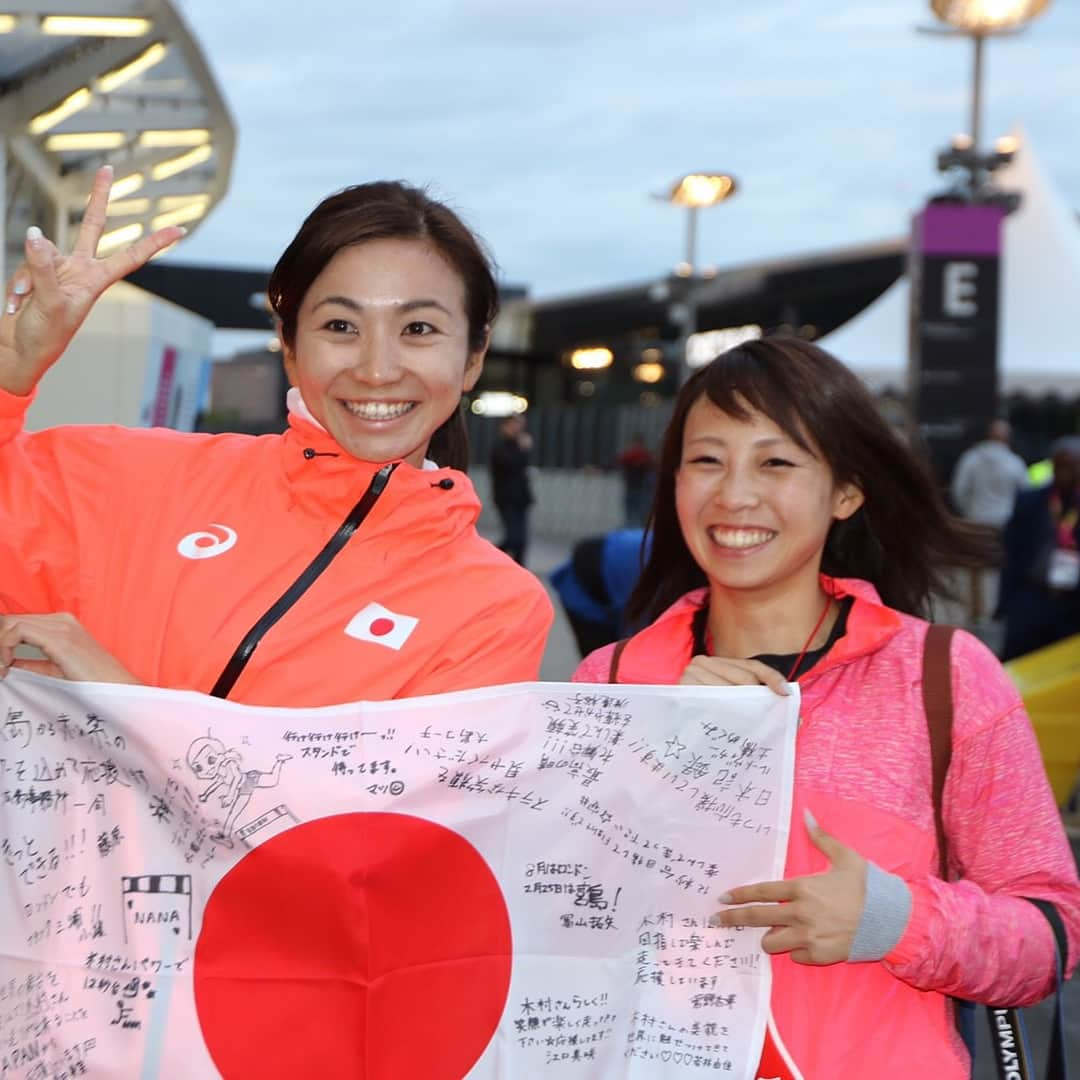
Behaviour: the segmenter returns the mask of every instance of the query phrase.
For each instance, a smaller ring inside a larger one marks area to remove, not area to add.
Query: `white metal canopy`
[[[22,258],[22,240],[28,225],[38,224],[62,247],[70,228],[80,220],[96,168],[107,163],[114,167],[116,186],[102,249],[114,248],[164,224],[183,224],[191,231],[227,192],[236,134],[228,109],[198,45],[169,0],[0,0],[0,131],[5,151],[0,193],[5,209],[3,256],[9,269]]]

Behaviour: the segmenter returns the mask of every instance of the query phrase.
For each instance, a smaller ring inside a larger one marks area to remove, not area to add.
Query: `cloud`
[[[914,33],[914,23],[930,20],[922,0],[839,0],[811,7],[802,0],[764,0],[756,5],[710,0],[421,0],[377,9],[340,0],[307,0],[301,5],[263,5],[260,13],[218,0],[187,0],[182,10],[207,55],[238,123],[239,143],[230,195],[176,255],[178,259],[245,265],[271,264],[308,211],[324,194],[350,183],[387,176],[434,184],[490,242],[507,277],[543,295],[649,278],[681,258],[685,224],[681,212],[650,198],[686,170],[725,169],[739,177],[740,192],[730,203],[700,216],[701,258],[723,264],[891,237],[905,228],[911,207],[941,183],[932,170],[936,150],[965,125],[970,60],[966,47]],[[1080,6],[1057,4],[1024,35],[988,46],[986,131],[998,135],[1020,118],[1067,197],[1080,204],[1080,168],[1074,162],[1070,134],[1080,126]]]

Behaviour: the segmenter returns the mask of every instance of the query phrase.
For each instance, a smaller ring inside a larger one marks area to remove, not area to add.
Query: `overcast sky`
[[[504,279],[543,297],[637,281],[663,273],[683,257],[686,213],[649,197],[689,170],[724,170],[742,185],[734,200],[701,214],[699,261],[724,266],[771,256],[885,239],[906,232],[911,209],[941,183],[932,166],[936,150],[967,125],[971,44],[916,34],[914,26],[933,22],[926,0],[364,0],[312,0],[254,5],[223,0],[176,0],[209,61],[239,130],[230,193],[174,256],[177,261],[256,267],[272,265],[308,211],[328,192],[365,180],[394,177],[430,186],[462,213],[492,248]],[[1022,36],[989,44],[984,129],[991,138],[1023,123],[1047,170],[1072,204],[1080,207],[1080,2],[1057,0]]]

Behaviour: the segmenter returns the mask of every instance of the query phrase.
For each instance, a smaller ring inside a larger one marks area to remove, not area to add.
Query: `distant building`
[[[239,354],[226,361],[217,361],[212,366],[208,411],[203,417],[201,426],[206,430],[228,430],[261,433],[282,431],[285,421],[285,398],[287,383],[279,351],[261,350]]]
[[[914,431],[906,412],[909,323],[908,237],[808,255],[768,259],[689,279],[673,275],[629,285],[534,301],[523,289],[506,289],[484,372],[471,397],[469,423],[476,461],[484,460],[493,437],[495,414],[477,397],[528,402],[527,422],[535,438],[534,459],[541,466],[612,468],[618,448],[637,430],[655,446],[686,370],[685,356],[699,364],[741,338],[781,332],[820,342],[852,367],[883,400],[883,408],[899,430]],[[1049,438],[1080,428],[1080,358],[1063,328],[1080,287],[1080,227],[1025,145],[998,180],[1021,193],[1020,209],[1006,219],[999,365],[1007,412],[1014,425],[1017,448],[1028,457],[1041,455]],[[268,272],[154,263],[134,274],[131,280],[208,318],[218,327],[273,330],[264,302]],[[243,369],[215,368],[213,418],[238,410],[245,423],[265,423],[281,356],[243,356]],[[284,422],[284,395],[279,393],[278,425]],[[587,363],[573,366],[584,349]]]

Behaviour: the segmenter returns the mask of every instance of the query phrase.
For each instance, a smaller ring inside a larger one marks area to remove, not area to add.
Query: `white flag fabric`
[[[4,1078],[293,1078],[315,1076],[389,1080],[498,1080],[563,1076],[581,1080],[656,1080],[669,1076],[754,1079],[767,1018],[770,972],[759,930],[709,928],[719,895],[732,886],[781,878],[789,824],[799,690],[781,698],[763,687],[677,688],[532,683],[399,701],[303,710],[243,706],[188,692],[56,681],[15,671],[0,684],[0,1075]]]

